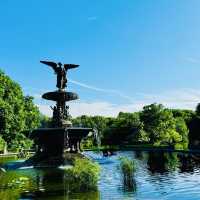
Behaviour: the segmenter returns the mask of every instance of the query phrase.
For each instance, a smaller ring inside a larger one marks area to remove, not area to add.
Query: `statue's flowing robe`
[[[57,87],[61,89],[64,89],[66,86],[67,81],[66,77],[66,73],[65,69],[64,69],[61,67],[57,67],[55,70],[55,71],[57,75]]]

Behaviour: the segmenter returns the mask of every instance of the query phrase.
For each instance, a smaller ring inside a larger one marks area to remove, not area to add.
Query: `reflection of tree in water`
[[[200,168],[200,154],[180,154],[179,157],[181,163],[180,172],[193,172],[194,170],[194,168]]]
[[[168,153],[160,151],[161,152],[149,152],[148,155],[147,166],[148,164],[148,169],[151,173],[150,174],[149,182],[155,187],[155,191],[160,191],[158,192],[162,195],[165,195],[166,193],[166,188],[173,188],[174,183],[175,185],[176,179],[171,178],[175,175],[173,175],[173,171],[177,171],[178,168],[180,164],[179,159],[177,153]]]
[[[191,156],[189,155],[184,154],[180,154],[179,157],[181,163],[180,170],[181,173],[186,172],[193,172],[194,170],[193,162]]]
[[[142,151],[137,150],[136,152],[135,150],[135,158],[139,160],[144,160],[145,159],[145,155],[147,155]]]
[[[164,155],[166,159],[166,163],[165,166],[166,164],[166,169],[169,171],[175,171],[179,168],[180,164],[179,158],[178,157],[178,153],[176,152],[172,152],[174,153],[165,153]]]
[[[35,177],[36,187],[31,190],[30,189],[28,193],[24,193],[20,196],[24,198],[35,199],[41,199],[46,200],[53,199],[57,200],[58,199],[64,199],[68,200],[72,199],[89,200],[87,199],[99,200],[99,191],[83,192],[84,193],[78,192],[73,192],[73,194],[70,190],[70,185],[67,184],[67,180],[65,180],[65,174],[64,170],[60,170],[56,169],[55,170],[51,169],[52,170],[44,170],[38,171],[38,172]]]
[[[178,153],[174,153],[158,152],[149,152],[148,160],[147,162],[149,171],[152,173],[164,173],[170,171],[175,171],[179,166],[180,165],[179,160],[177,154]]]
[[[179,173],[189,172],[193,172],[194,170],[194,168],[200,168],[200,155],[198,154],[179,153],[175,152],[170,153],[162,152],[149,152],[148,160],[147,162],[148,168],[151,173],[159,173],[172,172],[178,170],[179,170]]]

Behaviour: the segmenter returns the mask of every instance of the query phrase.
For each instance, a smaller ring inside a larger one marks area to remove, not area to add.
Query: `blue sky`
[[[143,105],[155,102],[162,103],[168,107],[187,108],[193,109],[200,100],[200,6],[199,0],[107,0],[41,0],[21,0],[17,1],[7,0],[0,2],[0,67],[15,80],[20,83],[25,93],[36,97],[35,101],[43,113],[49,114],[48,103],[38,97],[43,91],[55,90],[55,77],[48,67],[39,63],[39,60],[49,60],[80,64],[80,68],[69,72],[69,90],[78,92],[80,100],[71,104],[71,113],[75,116],[82,114],[116,115],[120,111],[133,111],[141,109]]]

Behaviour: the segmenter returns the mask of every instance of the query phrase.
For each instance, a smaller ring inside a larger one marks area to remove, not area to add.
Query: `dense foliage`
[[[200,139],[200,105],[197,106],[196,112],[190,110],[170,109],[164,107],[163,105],[154,103],[150,105],[144,106],[142,111],[138,112],[130,113],[126,113],[120,112],[116,118],[97,116],[83,116],[73,119],[73,124],[76,126],[87,127],[91,127],[97,129],[101,138],[102,145],[132,145],[143,144],[157,146],[164,146],[179,149],[184,149],[188,148],[188,143],[192,147],[198,147]],[[93,145],[92,140],[87,144]]]
[[[2,143],[5,141],[10,149],[15,150],[19,150],[23,148],[30,148],[31,142],[27,137],[29,131],[37,127],[40,123],[39,112],[38,108],[34,105],[33,101],[33,97],[28,96],[24,96],[22,90],[20,86],[1,71],[0,72],[0,137],[4,139],[0,141]]]

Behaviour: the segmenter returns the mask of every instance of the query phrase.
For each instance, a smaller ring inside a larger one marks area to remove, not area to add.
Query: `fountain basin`
[[[94,129],[90,128],[69,127],[65,128],[43,128],[34,130],[30,135],[30,138],[34,140],[37,147],[38,151],[44,154],[55,156],[53,155],[60,155],[65,151],[75,152],[79,152],[81,151],[80,147],[80,143],[82,139],[86,137],[92,130]]]
[[[56,101],[60,101],[62,98],[62,101],[65,101],[63,102],[68,101],[75,100],[79,98],[77,94],[73,92],[68,92],[60,90],[52,92],[48,92],[42,95],[42,98],[49,100]]]

